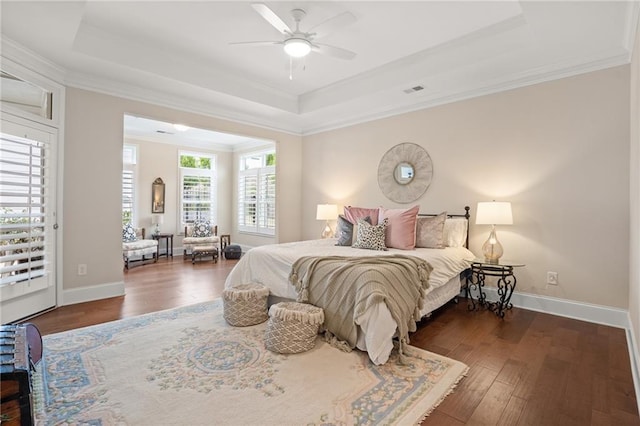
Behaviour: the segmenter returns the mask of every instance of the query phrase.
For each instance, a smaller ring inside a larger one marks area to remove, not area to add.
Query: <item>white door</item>
[[[38,124],[5,115],[1,121],[0,132],[0,316],[2,324],[33,315],[56,305],[56,211],[56,161],[57,131]]]

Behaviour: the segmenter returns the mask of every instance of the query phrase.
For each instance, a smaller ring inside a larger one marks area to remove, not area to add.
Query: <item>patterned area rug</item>
[[[142,316],[47,336],[43,339],[45,354],[35,377],[36,424],[147,425],[286,425],[391,424],[404,425],[418,423],[451,391],[468,370],[462,363],[412,347],[406,351],[411,355],[408,364],[400,365],[394,356],[383,366],[373,366],[366,354],[359,351],[345,353],[325,343],[318,337],[316,347],[308,352],[292,355],[281,355],[265,350],[263,341],[266,323],[255,326],[239,328],[228,326],[223,319],[221,299],[211,302]]]

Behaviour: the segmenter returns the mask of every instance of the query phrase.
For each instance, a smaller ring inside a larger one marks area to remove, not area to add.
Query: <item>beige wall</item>
[[[266,139],[276,141],[279,164],[278,171],[279,182],[278,215],[278,241],[285,242],[300,239],[301,229],[300,197],[301,189],[301,137],[190,113],[68,87],[66,94],[66,102],[63,199],[64,206],[63,237],[63,286],[64,290],[123,282],[121,246],[121,184],[123,129],[123,117],[125,113],[171,122],[179,122],[191,126]],[[87,276],[77,276],[77,266],[80,262],[87,265]],[[220,217],[222,221],[229,222],[229,218]],[[168,185],[167,193],[173,192]]]
[[[316,203],[333,202],[342,205],[401,207],[382,196],[377,184],[377,169],[380,158],[392,146],[406,141],[420,144],[430,153],[434,167],[434,178],[425,195],[416,202],[423,212],[463,212],[463,205],[470,205],[474,214],[477,201],[499,200],[512,201],[514,225],[498,227],[498,235],[505,249],[505,257],[527,263],[526,267],[518,271],[518,291],[627,309],[629,294],[629,66],[623,66],[563,79],[406,114],[303,138],[303,234],[305,238],[317,238],[322,226],[315,218]],[[473,226],[471,230],[471,248],[477,255],[489,231],[489,226]],[[559,286],[546,286],[546,271],[559,272]]]
[[[631,128],[630,134],[631,158],[630,200],[631,206],[630,265],[629,313],[635,347],[634,351],[636,355],[640,354],[640,310],[640,25],[638,25],[632,58],[631,69],[631,95],[630,106]]]

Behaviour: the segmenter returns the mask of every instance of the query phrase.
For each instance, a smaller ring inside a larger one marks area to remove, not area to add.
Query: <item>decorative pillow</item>
[[[466,244],[466,239],[468,224],[468,220],[465,218],[448,218],[445,220],[443,232],[444,244],[449,247],[464,247]]]
[[[358,219],[363,218],[369,216],[372,225],[377,225],[379,222],[378,218],[379,214],[379,208],[362,208],[358,207],[344,206],[344,215],[347,220],[353,224],[357,223]]]
[[[194,224],[193,233],[193,237],[208,237],[212,236],[212,232],[210,223],[209,221],[206,221],[202,222],[197,222]]]
[[[133,242],[137,240],[136,232],[134,227],[132,226],[130,222],[123,226],[122,237],[123,242]]]
[[[352,246],[354,239],[354,230],[357,226],[348,221],[343,215],[339,215],[337,224],[336,235],[338,239],[336,246]],[[370,223],[370,217],[368,216],[362,219]]]
[[[382,250],[386,252],[387,248],[385,245],[385,233],[388,223],[388,219],[385,218],[379,225],[371,225],[363,219],[359,219],[357,223],[357,231],[356,240],[353,245],[354,248],[368,249],[373,250]]]
[[[390,248],[396,248],[404,250],[414,250],[416,242],[416,226],[417,216],[419,209],[418,205],[408,209],[386,209],[382,206],[379,210],[378,222],[380,223],[384,218],[388,218],[388,226],[386,234],[386,246]]]
[[[434,217],[418,217],[416,227],[416,247],[429,248],[436,248],[440,249],[445,247],[444,240],[444,226],[447,216],[446,211]]]

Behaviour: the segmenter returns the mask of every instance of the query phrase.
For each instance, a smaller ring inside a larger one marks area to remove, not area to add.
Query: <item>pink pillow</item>
[[[386,209],[382,206],[379,210],[378,222],[382,222],[383,218],[388,218],[388,224],[386,234],[385,245],[390,248],[396,248],[404,250],[411,250],[415,249],[416,239],[416,228],[417,216],[419,209],[418,205],[408,209]]]
[[[372,225],[378,225],[379,209],[377,208],[362,208],[358,207],[344,206],[344,215],[347,220],[352,224],[356,224],[358,219],[362,218],[369,217]]]

